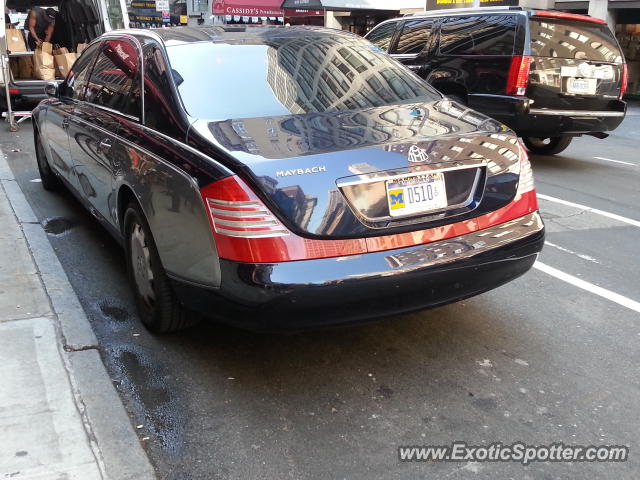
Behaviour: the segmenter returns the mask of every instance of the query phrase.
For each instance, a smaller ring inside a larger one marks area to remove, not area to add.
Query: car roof
[[[121,34],[147,35],[151,34],[159,37],[167,46],[179,44],[202,42],[215,42],[260,43],[270,38],[305,37],[310,35],[317,36],[341,36],[351,38],[361,38],[354,34],[345,31],[323,27],[307,26],[284,26],[268,25],[262,26],[226,25],[219,26],[177,27],[165,28],[135,29],[117,30],[110,32],[109,36]]]

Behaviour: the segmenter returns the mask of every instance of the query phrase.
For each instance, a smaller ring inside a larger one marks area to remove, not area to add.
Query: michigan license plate
[[[444,174],[440,172],[431,173],[394,179],[386,181],[386,187],[390,216],[401,216],[418,213],[422,213],[439,210],[447,207],[447,196],[444,178]]]

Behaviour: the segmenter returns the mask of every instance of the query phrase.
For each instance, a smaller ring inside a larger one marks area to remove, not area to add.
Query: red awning
[[[230,15],[243,16],[266,17],[280,17],[284,16],[284,12],[280,7],[282,0],[214,0],[212,11],[214,15]]]

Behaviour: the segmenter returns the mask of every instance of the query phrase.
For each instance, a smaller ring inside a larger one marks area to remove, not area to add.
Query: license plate
[[[567,82],[567,93],[578,94],[596,94],[597,79],[585,79],[569,78]]]
[[[423,213],[438,210],[448,206],[444,175],[440,172],[431,173],[394,179],[386,181],[386,187],[390,216],[401,216],[418,213]]]

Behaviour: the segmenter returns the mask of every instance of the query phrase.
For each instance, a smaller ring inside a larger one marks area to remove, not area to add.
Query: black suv
[[[627,69],[621,49],[605,21],[590,16],[515,7],[496,8],[446,10],[422,12],[386,21],[378,25],[366,35],[367,39],[390,54],[445,94],[508,125],[521,137],[529,150],[539,154],[554,154],[566,149],[573,137],[586,134],[604,138],[623,121],[627,105],[621,100],[626,88]]]

